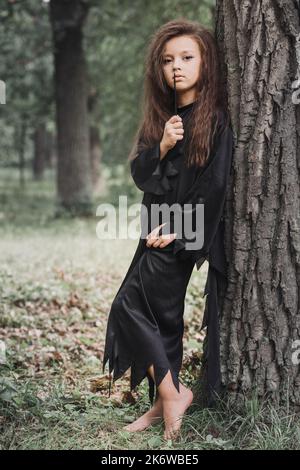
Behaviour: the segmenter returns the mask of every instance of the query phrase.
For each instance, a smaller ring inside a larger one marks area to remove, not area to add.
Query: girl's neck
[[[189,90],[188,92],[183,94],[179,93],[178,94],[178,106],[179,108],[184,107],[196,101],[197,97],[196,92],[195,94],[194,90]]]
[[[191,105],[195,102],[193,100],[192,102],[183,104],[178,104],[178,109],[184,108],[189,106],[193,106]]]

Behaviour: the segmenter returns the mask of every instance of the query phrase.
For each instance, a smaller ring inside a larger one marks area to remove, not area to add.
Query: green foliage
[[[9,2],[1,10],[0,33],[0,79],[6,82],[6,105],[0,106],[0,122],[2,133],[0,157],[0,164],[6,163],[17,160],[16,155],[19,150],[22,126],[26,126],[25,144],[29,154],[26,158],[31,158],[32,152],[29,138],[39,120],[51,121],[53,112],[53,85],[52,81],[53,65],[50,27],[48,17],[48,5],[42,1],[26,0],[26,2]]]

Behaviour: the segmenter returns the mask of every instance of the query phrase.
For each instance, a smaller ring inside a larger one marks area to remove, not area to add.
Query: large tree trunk
[[[293,85],[299,73],[296,50],[299,45],[295,39],[300,37],[298,2],[291,0],[259,0],[251,1],[217,0],[216,32],[227,81],[228,98],[235,140],[231,190],[226,201],[226,249],[229,266],[227,290],[220,320],[221,336],[221,376],[227,395],[238,402],[255,390],[259,396],[300,406],[300,391],[299,356],[295,355],[295,347],[299,353],[300,325],[300,110],[293,97]]]
[[[81,0],[50,0],[50,15],[53,33],[55,70],[56,107],[57,117],[57,136],[58,152],[57,183],[59,204],[76,214],[81,213],[91,213],[92,189],[89,150],[89,133],[87,107],[87,82],[86,67],[82,45],[82,29],[88,10],[88,2]]]

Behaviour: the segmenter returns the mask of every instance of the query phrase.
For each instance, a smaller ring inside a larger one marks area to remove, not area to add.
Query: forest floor
[[[158,424],[140,433],[125,432],[122,428],[148,409],[148,383],[146,378],[134,393],[129,393],[129,372],[113,385],[111,399],[108,398],[108,363],[102,375],[102,359],[106,324],[111,302],[127,270],[138,242],[130,239],[101,240],[96,237],[97,217],[70,219],[53,217],[54,178],[51,172],[44,181],[33,182],[27,174],[26,187],[20,191],[16,174],[10,170],[10,178],[6,177],[0,181],[0,373],[0,449],[239,449],[272,449],[299,448],[300,428],[294,417],[285,411],[272,409],[258,403],[255,397],[247,403],[243,411],[228,411],[227,407],[218,410],[200,409],[194,403],[184,417],[180,440],[173,442],[163,440],[163,424]],[[187,292],[185,310],[184,357],[181,378],[187,386],[193,386],[199,369],[204,335],[200,328],[205,299],[202,298],[207,266],[203,266],[199,272],[194,269]]]

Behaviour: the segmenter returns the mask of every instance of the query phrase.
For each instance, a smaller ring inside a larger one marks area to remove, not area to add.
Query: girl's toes
[[[127,425],[123,427],[123,430],[128,431],[133,431],[133,426],[131,425]]]
[[[177,431],[165,431],[164,434],[164,439],[166,440],[170,440],[174,441],[177,440],[180,434],[179,430]]]

